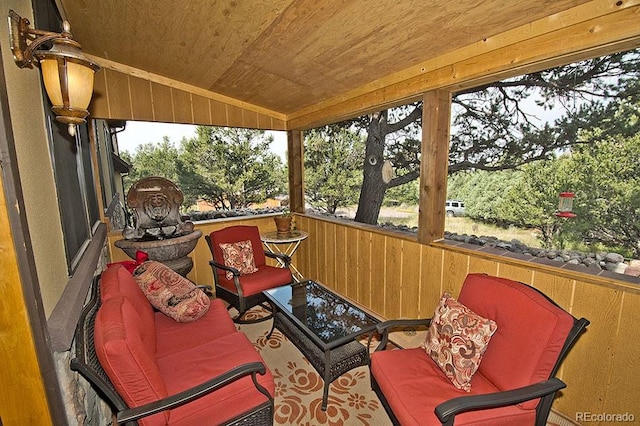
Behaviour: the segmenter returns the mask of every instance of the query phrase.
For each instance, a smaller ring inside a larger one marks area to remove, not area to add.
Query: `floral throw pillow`
[[[192,322],[200,318],[208,311],[210,304],[210,299],[205,293],[193,283],[167,266],[159,262],[150,260],[144,262],[134,270],[133,275],[135,280],[151,304],[161,312],[178,322]]]
[[[498,328],[495,321],[481,317],[453,298],[449,294],[444,293],[435,311],[422,346],[430,357],[437,363],[442,371],[457,388],[470,393],[471,387],[470,381],[478,368],[492,336]]]
[[[247,240],[234,243],[219,243],[221,250],[223,251],[224,265],[238,269],[241,275],[250,274],[258,271],[254,259],[252,244],[250,240]],[[227,270],[226,277],[229,280],[233,279],[233,273]]]

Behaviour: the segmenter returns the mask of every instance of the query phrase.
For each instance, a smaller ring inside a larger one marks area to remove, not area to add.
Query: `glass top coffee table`
[[[331,382],[350,369],[369,364],[369,350],[357,340],[364,334],[373,335],[376,326],[380,321],[319,283],[309,280],[268,290],[263,292],[275,308],[273,326],[282,332],[305,356],[323,378],[324,382],[322,409],[326,411],[329,386]]]

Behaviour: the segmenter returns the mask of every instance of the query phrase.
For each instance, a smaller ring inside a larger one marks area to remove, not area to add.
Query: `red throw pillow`
[[[471,390],[471,380],[478,368],[492,336],[498,328],[495,321],[481,317],[446,293],[442,297],[435,311],[422,346],[430,357],[435,361],[443,372],[456,387],[467,392]]]
[[[120,264],[126,268],[132,275],[134,271],[139,265],[148,260],[148,253],[138,250],[136,253],[136,260],[131,260],[112,263],[107,264],[107,267],[109,267]]]
[[[160,262],[154,261],[147,261],[136,268],[133,275],[137,283],[151,304],[160,311],[178,322],[192,322],[203,316],[208,311],[210,304],[210,299],[205,293],[191,282]]]
[[[241,275],[251,274],[257,272],[258,270],[255,264],[251,240],[245,240],[234,243],[221,243],[219,244],[222,251],[225,265],[231,267],[238,269]],[[233,279],[233,273],[227,270],[226,277],[229,280]]]

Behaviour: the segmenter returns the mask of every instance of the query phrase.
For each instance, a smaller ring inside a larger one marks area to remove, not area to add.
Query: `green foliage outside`
[[[154,145],[150,143],[139,146],[131,157],[126,153],[122,156],[134,166],[125,183],[127,189],[135,181],[148,176],[159,176],[168,178],[177,184],[184,193],[185,199],[183,206],[190,206],[201,200],[207,201],[218,209],[229,210],[248,207],[252,204],[263,202],[269,198],[286,193],[287,184],[286,169],[279,156],[270,152],[268,147],[274,139],[265,136],[264,131],[245,129],[198,126],[196,130],[196,137],[182,140],[178,149],[173,147],[166,136],[161,144]]]
[[[413,206],[417,205],[419,201],[419,183],[417,179],[399,186],[388,189],[385,193],[385,197],[383,201],[383,206],[388,207],[399,206],[397,205]]]
[[[330,214],[334,214],[337,208],[351,205],[357,202],[359,190],[362,184],[362,164],[364,156],[364,139],[360,133],[346,128],[337,129],[328,126],[306,132],[304,140],[305,193],[306,199],[312,206],[320,209]]]
[[[126,152],[121,153],[122,158],[133,166],[129,174],[124,177],[124,183],[125,195],[132,184],[143,178],[151,176],[156,176],[163,177],[176,183],[178,177],[176,168],[176,164],[179,156],[179,152],[166,135],[161,142],[156,144],[149,142],[138,146],[133,154]]]
[[[557,153],[572,149],[578,144],[590,142],[581,138],[582,133],[595,125],[602,125],[606,133],[611,111],[610,106],[613,102],[638,95],[640,86],[640,50],[636,49],[581,61],[550,69],[521,75],[468,88],[452,94],[452,120],[448,172],[450,176],[458,172],[484,170],[491,171],[512,170],[537,161],[552,159]],[[377,224],[386,191],[418,179],[420,170],[419,165],[422,159],[419,140],[422,125],[422,101],[375,112],[343,122],[344,127],[361,129],[367,137],[365,147],[365,160],[362,165],[363,180],[355,220],[362,223]],[[391,161],[396,172],[390,182],[381,180],[381,171],[385,161]],[[554,117],[563,116],[552,123],[544,118],[551,113]]]
[[[589,251],[605,250],[618,252],[626,257],[640,258],[640,135],[630,130],[636,127],[640,110],[638,104],[623,102],[615,106],[618,113],[612,115],[605,125],[606,131],[601,126],[582,131],[580,138],[585,143],[577,144],[575,148],[550,160],[530,163],[517,170],[494,172],[474,171],[455,175],[449,181],[449,193],[454,197],[464,199],[468,216],[477,221],[499,225],[504,227],[537,228],[544,247],[567,248]],[[573,211],[577,216],[573,218],[562,218],[553,214],[557,211],[559,193],[565,191],[575,192]]]

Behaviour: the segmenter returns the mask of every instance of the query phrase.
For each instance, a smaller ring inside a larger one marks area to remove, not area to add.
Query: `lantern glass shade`
[[[75,125],[85,123],[85,118],[88,114],[88,108],[93,92],[94,74],[100,68],[85,58],[75,43],[64,40],[56,40],[53,47],[47,51],[39,51],[34,54],[39,61],[45,87],[48,96],[52,104],[52,109],[56,115],[56,120],[69,125],[69,133],[75,135]]]
[[[51,57],[40,61],[45,87],[50,100],[54,107],[64,107],[65,103],[64,99],[68,98],[68,108],[87,110],[89,104],[92,96],[94,79],[94,70],[82,64],[75,63],[63,58],[59,58]],[[63,93],[62,86],[66,86],[67,93]]]

